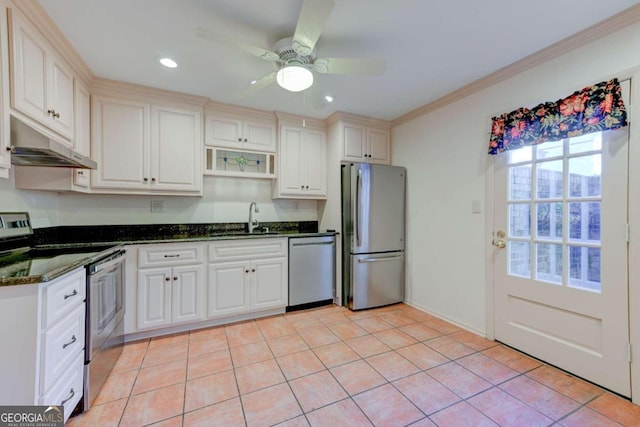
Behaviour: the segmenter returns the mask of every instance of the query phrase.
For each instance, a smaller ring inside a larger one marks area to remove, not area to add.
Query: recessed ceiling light
[[[329,103],[333,102],[334,100],[334,98],[332,96],[328,95],[326,97],[325,95],[325,100]]]
[[[249,83],[252,85],[253,85],[257,83],[257,80],[254,80]]]
[[[163,57],[157,60],[161,63],[160,64],[168,68],[177,68],[178,66],[177,62],[170,58],[166,57]]]

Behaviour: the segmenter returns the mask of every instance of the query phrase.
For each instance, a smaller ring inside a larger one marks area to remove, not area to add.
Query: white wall
[[[95,195],[76,193],[61,193],[25,190],[17,190],[13,188],[13,174],[10,180],[0,180],[0,211],[27,211],[31,214],[33,226],[37,228],[41,227],[61,225],[141,224],[152,223],[198,223],[247,222],[249,205],[253,200],[258,203],[260,210],[257,217],[260,222],[283,221],[310,221],[317,220],[317,202],[304,200],[298,201],[271,199],[271,180],[240,178],[205,177],[203,197],[147,196]],[[150,200],[164,200],[165,211],[160,213],[150,213]]]
[[[407,301],[480,333],[486,332],[487,319],[491,323],[491,314],[486,311],[486,257],[491,257],[490,232],[486,226],[485,196],[491,193],[491,188],[485,188],[485,180],[491,172],[492,158],[487,155],[489,121],[491,116],[523,106],[530,107],[544,101],[554,101],[586,86],[615,76],[628,78],[631,69],[640,65],[640,24],[636,24],[440,109],[397,127],[392,130],[392,163],[408,167],[407,280]],[[471,214],[472,199],[482,201],[482,214]],[[634,134],[632,130],[631,156],[639,156],[634,150]],[[635,188],[631,182],[630,194],[640,193],[640,188]],[[640,99],[631,102],[640,105]],[[631,283],[632,291],[638,285]]]

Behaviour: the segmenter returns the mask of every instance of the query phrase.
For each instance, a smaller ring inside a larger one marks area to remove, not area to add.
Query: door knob
[[[506,242],[503,240],[496,240],[493,242],[494,246],[495,246],[500,249],[504,249],[506,246]]]

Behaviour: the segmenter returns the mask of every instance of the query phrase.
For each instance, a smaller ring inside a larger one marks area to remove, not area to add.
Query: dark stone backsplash
[[[124,242],[150,240],[163,240],[204,237],[216,234],[229,233],[239,233],[247,231],[247,223],[201,223],[199,224],[153,224],[129,225],[62,226],[41,228],[36,228],[32,237],[32,245],[64,244],[71,243]],[[283,233],[318,233],[318,221],[303,221],[299,222],[261,222],[258,231],[266,227],[269,231]]]

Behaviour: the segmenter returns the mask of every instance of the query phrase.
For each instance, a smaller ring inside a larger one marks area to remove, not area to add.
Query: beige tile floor
[[[70,426],[272,426],[474,426],[640,426],[640,407],[561,371],[403,304],[378,309],[356,312],[333,306],[136,342],[128,344],[91,411],[68,421]]]

